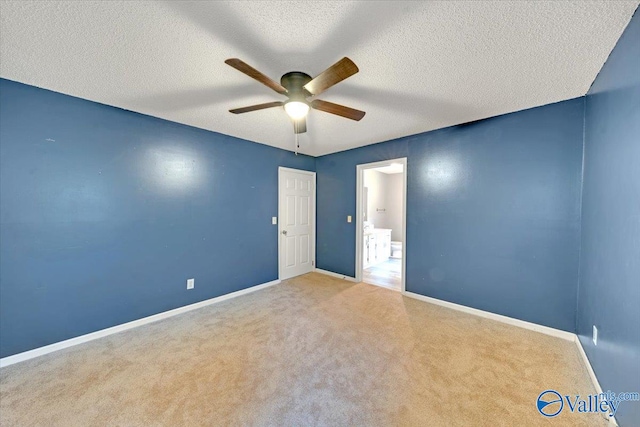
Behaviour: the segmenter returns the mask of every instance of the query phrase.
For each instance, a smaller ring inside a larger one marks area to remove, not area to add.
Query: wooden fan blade
[[[278,83],[267,76],[241,60],[237,58],[230,58],[225,61],[225,63],[272,89],[277,92],[284,95],[288,93],[287,89],[282,86]]]
[[[317,95],[323,92],[332,86],[353,75],[359,71],[358,67],[349,58],[345,57],[333,65],[303,86],[304,89],[312,95]]]
[[[347,118],[357,121],[361,120],[365,116],[365,112],[348,107],[326,101],[320,100],[315,100],[311,102],[311,107],[318,110],[333,114]]]
[[[229,110],[231,113],[235,114],[239,114],[254,111],[270,108],[274,107],[283,106],[285,102],[276,101],[278,102],[272,102],[255,105],[246,107]]]
[[[293,121],[294,127],[294,133],[298,134],[307,132],[306,119],[304,116],[303,118],[296,120]]]

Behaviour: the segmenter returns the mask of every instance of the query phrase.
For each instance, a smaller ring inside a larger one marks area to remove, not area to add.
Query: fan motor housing
[[[286,88],[289,93],[289,96],[293,95],[297,95],[308,96],[304,91],[303,86],[313,79],[312,77],[305,73],[297,71],[293,71],[285,74],[281,77],[281,85]]]

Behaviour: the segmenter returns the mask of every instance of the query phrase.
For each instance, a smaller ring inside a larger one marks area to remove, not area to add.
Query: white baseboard
[[[141,326],[164,319],[194,310],[213,304],[254,292],[281,283],[280,279],[265,283],[192,304],[167,311],[108,328],[55,343],[6,357],[0,359],[0,368],[24,361],[70,347],[84,343],[120,332]]]
[[[353,277],[340,274],[329,271],[316,268],[313,271],[317,273],[323,274],[337,278],[353,282],[357,282],[357,280]]]
[[[603,393],[603,389],[601,387],[584,349],[582,345],[578,335],[577,334],[573,337],[584,364],[588,372],[595,389],[598,394]],[[603,414],[604,418],[608,420],[610,424],[617,426],[618,424],[615,417],[611,417]]]
[[[586,367],[590,377],[598,393],[602,393],[602,389],[597,378],[584,349],[578,336],[575,334],[575,342],[579,352]]]
[[[415,299],[467,313],[494,320],[559,338],[574,342],[576,345],[592,382],[597,393],[602,393],[603,391],[578,336],[576,334],[537,324],[516,319],[501,315],[465,306],[409,292],[404,292],[404,295]],[[618,426],[617,422],[614,417],[603,414],[603,416],[611,425]]]
[[[575,340],[576,335],[570,332],[565,331],[537,324],[497,314],[445,301],[406,291],[403,295],[416,299],[448,308],[490,319],[523,328],[571,341]]]
[[[60,350],[141,326],[227,300],[260,290],[281,283],[280,279],[269,282],[171,310],[119,325],[31,350],[0,359],[0,368],[31,359]],[[473,308],[409,292],[403,292],[404,295],[418,300],[505,323],[575,342],[584,363],[597,393],[602,393],[603,391],[578,336],[572,333]],[[356,282],[355,278],[320,269],[314,269],[315,272],[349,281]],[[618,425],[614,417],[606,417],[612,425]]]

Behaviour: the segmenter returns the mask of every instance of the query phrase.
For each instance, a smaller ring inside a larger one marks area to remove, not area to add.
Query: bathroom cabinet
[[[391,229],[374,229],[364,234],[363,268],[367,268],[378,264],[387,261],[391,254]]]

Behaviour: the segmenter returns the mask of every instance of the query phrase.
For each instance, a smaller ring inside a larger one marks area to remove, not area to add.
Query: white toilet
[[[402,258],[402,247],[403,243],[399,241],[391,241],[391,258]]]

